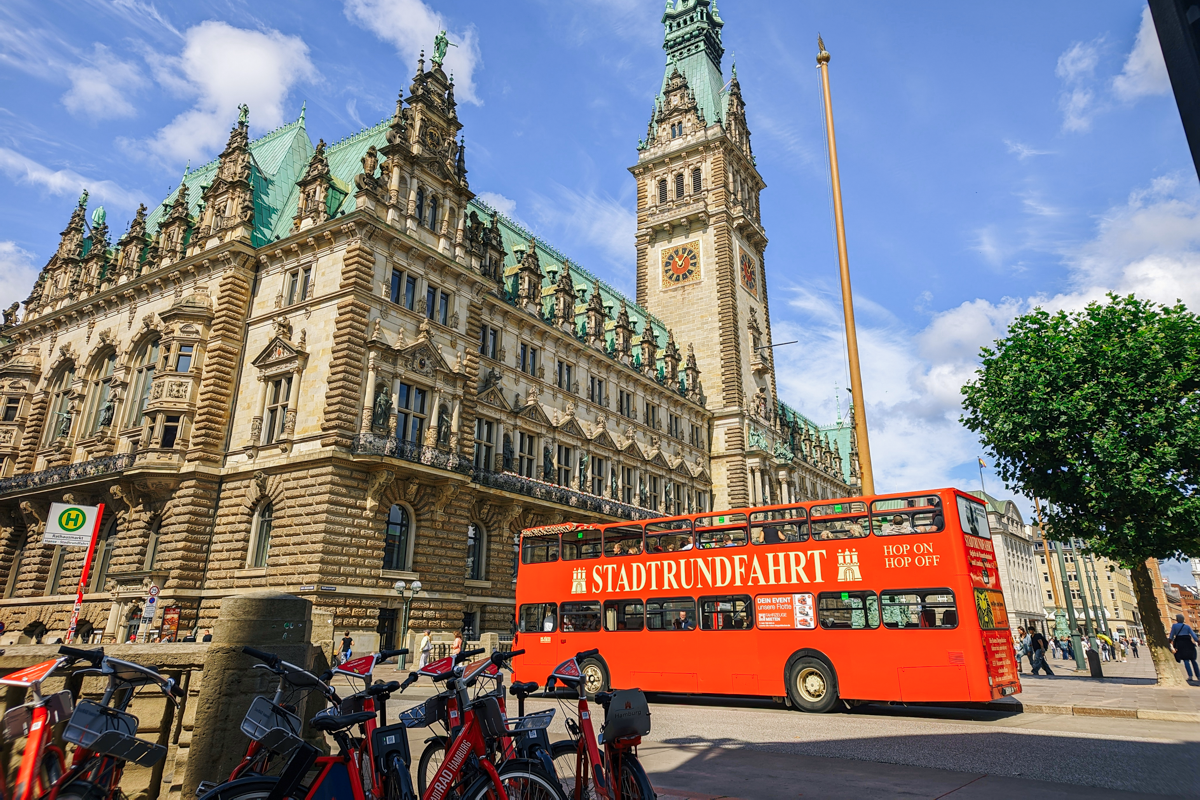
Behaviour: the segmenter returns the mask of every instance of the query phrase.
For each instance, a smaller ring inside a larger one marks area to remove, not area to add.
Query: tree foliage
[[[1003,480],[1029,496],[1043,497],[1053,503],[1047,522],[1059,535],[1087,539],[1090,550],[1132,567],[1147,560],[1200,553],[1200,500],[1195,496],[1200,467],[1200,320],[1181,304],[1169,307],[1134,298],[1109,295],[1108,303],[1091,303],[1084,311],[1049,313],[1039,308],[1013,321],[1005,338],[982,350],[982,364],[973,381],[964,386],[964,425],[979,435]]]

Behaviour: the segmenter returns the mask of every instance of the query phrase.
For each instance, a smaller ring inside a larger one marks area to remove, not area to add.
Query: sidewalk
[[[1021,674],[1022,692],[1014,697],[991,702],[988,707],[1006,711],[1018,705],[1025,713],[1068,714],[1083,716],[1104,716],[1200,723],[1200,687],[1194,683],[1184,688],[1161,688],[1157,686],[1153,663],[1147,652],[1142,652],[1142,657],[1137,659],[1130,657],[1127,662],[1102,662],[1103,680],[1092,679],[1088,670],[1076,671],[1074,660],[1048,660],[1055,676],[1029,675],[1027,659],[1023,664],[1025,671]]]

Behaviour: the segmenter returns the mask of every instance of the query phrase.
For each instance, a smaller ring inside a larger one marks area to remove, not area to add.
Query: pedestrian
[[[1018,635],[1014,643],[1015,658],[1017,666],[1018,673],[1023,672],[1021,664],[1022,655],[1025,653],[1025,644],[1026,634],[1024,626],[1018,626]]]
[[[1066,659],[1071,660],[1075,660],[1075,654],[1072,642],[1067,638],[1063,636],[1061,643]]]
[[[1168,637],[1175,655],[1176,662],[1183,662],[1189,680],[1195,679],[1200,682],[1200,667],[1197,663],[1197,633],[1185,622],[1183,614],[1177,614],[1175,623],[1172,627]]]
[[[456,632],[454,640],[452,644],[452,654],[456,655],[462,652],[463,648],[463,641],[461,630]]]
[[[420,652],[419,669],[426,667],[430,659],[432,649],[431,630],[427,628],[420,643]]]
[[[349,631],[345,631],[341,640],[339,649],[340,663],[344,663],[350,660],[352,656],[353,640],[350,636]]]
[[[1044,636],[1040,631],[1034,630],[1030,636],[1030,643],[1033,653],[1031,657],[1032,674],[1036,675],[1039,669],[1044,669],[1047,676],[1053,676],[1054,674],[1047,662],[1045,656],[1048,645]]]
[[[1138,641],[1135,637],[1130,640],[1130,647],[1134,658],[1140,658],[1138,648]]]
[[[205,629],[204,634],[201,639],[202,642],[211,642],[213,638],[212,634],[211,629]]]

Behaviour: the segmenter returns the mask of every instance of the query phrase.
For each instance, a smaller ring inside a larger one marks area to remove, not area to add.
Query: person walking
[[[1022,662],[1022,657],[1026,651],[1025,648],[1025,642],[1027,635],[1024,626],[1018,626],[1018,634],[1015,638],[1014,647],[1015,659],[1019,675],[1023,673]]]
[[[1175,623],[1170,630],[1169,639],[1177,662],[1183,662],[1189,680],[1194,679],[1200,682],[1200,667],[1197,663],[1197,646],[1198,640],[1195,631],[1186,623],[1182,614],[1177,614]]]
[[[1140,658],[1138,650],[1138,642],[1136,638],[1132,638],[1130,641],[1130,647],[1134,658]]]
[[[456,655],[462,652],[463,648],[463,642],[462,633],[461,630],[456,632],[452,647],[452,654]]]
[[[351,659],[352,655],[353,640],[350,636],[349,632],[345,631],[339,647],[339,664],[343,664]]]
[[[420,653],[420,658],[418,668],[422,669],[428,665],[431,655],[432,650],[431,629],[426,629],[422,638],[419,649]]]
[[[1030,646],[1032,650],[1031,660],[1032,668],[1031,674],[1036,675],[1039,669],[1044,669],[1047,676],[1054,676],[1053,672],[1050,668],[1046,660],[1046,652],[1048,647],[1047,640],[1041,632],[1035,629],[1030,636]]]

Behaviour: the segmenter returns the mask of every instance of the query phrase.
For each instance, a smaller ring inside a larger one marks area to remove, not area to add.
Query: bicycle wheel
[[[633,754],[627,753],[621,757],[621,775],[620,780],[622,800],[656,800],[656,794],[641,764]]]
[[[278,781],[278,777],[270,776],[252,776],[217,785],[204,794],[200,796],[199,800],[264,800],[272,791]],[[92,798],[85,798],[82,800],[95,800]]]
[[[499,769],[500,782],[509,800],[568,800],[553,776],[545,775],[542,769],[532,762],[524,761],[509,761]],[[464,796],[464,800],[496,800],[495,788],[490,778],[484,775],[473,783]]]
[[[103,800],[107,794],[106,790],[98,784],[83,780],[75,780],[58,790],[57,797],[63,800]]]
[[[423,797],[429,784],[440,769],[445,759],[446,749],[446,739],[442,737],[435,737],[427,745],[420,756],[417,773],[418,795]]]
[[[576,796],[576,774],[579,755],[578,750],[578,743],[574,740],[563,740],[551,744],[551,757],[555,767],[556,775],[563,793],[570,800],[594,800],[598,795],[594,787],[590,774],[585,776],[582,787],[582,791]]]

